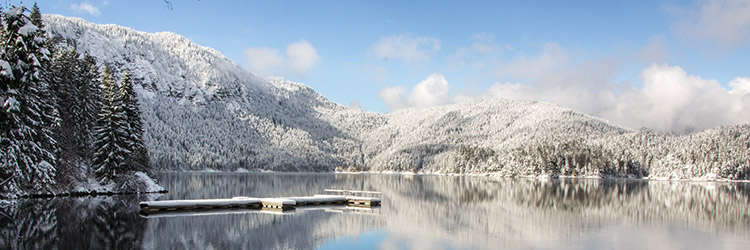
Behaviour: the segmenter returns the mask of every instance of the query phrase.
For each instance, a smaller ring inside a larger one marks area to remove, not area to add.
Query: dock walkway
[[[335,190],[333,191],[326,189],[326,193],[336,193],[339,191],[350,191],[342,195],[338,195],[324,194],[311,196],[293,197],[265,198],[241,197],[235,197],[227,199],[206,199],[184,200],[149,201],[139,202],[141,213],[146,214],[158,212],[181,211],[216,209],[244,209],[283,210],[288,210],[303,206],[340,205],[359,207],[368,207],[379,206],[382,198],[374,197],[356,196],[364,194],[369,195],[379,194],[379,192],[365,191]]]

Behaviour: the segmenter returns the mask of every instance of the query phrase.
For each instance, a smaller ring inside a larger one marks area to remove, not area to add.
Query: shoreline
[[[546,175],[523,175],[511,176],[494,173],[445,173],[435,172],[431,173],[419,172],[416,173],[408,171],[402,172],[386,170],[388,171],[364,171],[356,172],[346,171],[332,172],[336,174],[349,174],[353,175],[362,174],[374,174],[397,175],[414,176],[412,175],[431,176],[454,176],[477,177],[488,177],[514,179],[529,179],[548,180],[571,179],[590,179],[613,180],[646,181],[692,182],[717,183],[750,183],[750,180],[735,180],[723,178],[715,178],[711,179],[703,177],[673,179],[668,177],[646,177],[642,178],[628,177],[618,177],[591,175],[589,176],[572,176],[560,175],[556,176]]]
[[[245,169],[237,171],[222,171],[210,169],[208,170],[173,170],[159,171],[159,173],[190,173],[225,174],[229,173],[252,174],[325,174],[358,175],[368,174],[375,175],[429,176],[473,177],[484,177],[510,179],[520,179],[544,181],[565,180],[590,180],[594,179],[605,180],[642,181],[675,182],[704,183],[750,183],[750,180],[734,180],[722,178],[717,178],[711,179],[703,177],[689,178],[650,177],[641,178],[623,177],[595,176],[562,176],[539,175],[509,176],[496,173],[465,173],[415,172],[405,171],[401,172],[388,170],[384,171],[360,171],[356,172],[348,171],[314,172],[284,172],[265,170],[251,170]],[[104,196],[127,195],[160,194],[168,193],[168,191],[157,184],[158,188],[154,189],[155,186],[149,186],[150,190],[146,191],[112,191],[110,187],[92,185],[89,183],[88,187],[78,191],[68,191],[56,193],[40,193],[21,195],[14,197],[1,197],[0,200],[31,199],[43,199],[67,197],[89,197]]]
[[[155,179],[140,171],[136,171],[133,175],[133,183],[140,183],[142,186],[134,188],[131,186],[116,191],[115,184],[111,183],[107,185],[102,185],[92,178],[87,178],[79,182],[75,183],[75,187],[62,190],[36,193],[16,194],[4,194],[0,196],[0,200],[33,199],[39,199],[63,197],[86,197],[123,195],[144,194],[151,194],[168,193],[168,190],[158,184]]]
[[[88,192],[84,191],[63,192],[59,193],[44,193],[30,194],[19,196],[15,198],[0,198],[2,200],[29,199],[47,199],[52,198],[75,197],[91,197],[104,196],[127,195],[134,195],[157,194],[161,194],[168,193],[168,190],[164,189],[165,190],[143,192],[127,191],[122,192],[106,191],[99,191],[93,190]]]
[[[452,173],[430,172],[393,171],[392,170],[374,171],[334,171],[312,172],[291,172],[255,169],[246,169],[242,168],[241,170],[229,171],[222,171],[213,169],[201,170],[173,170],[157,171],[161,173],[241,173],[264,174],[346,174],[350,175],[369,174],[396,175],[412,176],[416,175],[425,176],[455,176],[478,177],[511,178],[548,180],[563,179],[591,179],[614,180],[649,181],[699,182],[720,183],[750,183],[750,180],[735,180],[723,178],[698,177],[688,178],[652,177],[645,177],[641,178],[631,177],[619,177],[592,175],[584,176],[550,175],[515,175],[517,176],[503,175],[495,172],[481,173]]]

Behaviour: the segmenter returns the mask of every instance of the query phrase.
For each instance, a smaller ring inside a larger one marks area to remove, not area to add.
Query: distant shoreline
[[[568,179],[591,179],[614,180],[632,180],[655,181],[695,182],[739,183],[750,183],[750,180],[735,180],[723,178],[719,178],[709,179],[704,177],[673,179],[666,177],[646,177],[642,178],[630,177],[600,176],[574,176],[560,175],[556,176],[544,175],[527,175],[507,176],[492,172],[484,173],[452,173],[426,172],[394,171],[387,170],[383,171],[349,171],[317,172],[294,172],[278,171],[255,169],[243,169],[242,170],[228,171],[222,171],[213,169],[199,170],[171,170],[157,171],[160,173],[215,173],[219,174],[224,173],[246,173],[283,174],[341,174],[352,175],[369,174],[392,175],[398,175],[441,176],[456,176],[479,177],[490,177],[512,179],[536,179],[545,180]]]

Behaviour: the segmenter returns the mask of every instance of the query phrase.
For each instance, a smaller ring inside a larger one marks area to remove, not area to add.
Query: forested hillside
[[[58,38],[59,45],[94,56],[100,65],[112,67],[118,76],[124,68],[131,69],[144,118],[144,137],[152,163],[160,169],[198,170],[208,168],[230,171],[240,168],[285,171],[407,171],[429,173],[491,173],[508,176],[607,176],[665,178],[748,179],[750,174],[750,125],[721,127],[687,135],[668,135],[644,130],[637,131],[549,103],[507,100],[486,97],[460,103],[435,107],[406,109],[387,114],[379,114],[346,107],[327,100],[306,85],[277,78],[261,78],[245,70],[215,50],[197,45],[174,33],[146,33],[115,25],[92,24],[81,19],[48,14],[45,18],[48,32]]]
[[[0,13],[0,102],[0,145],[4,149],[0,153],[0,197],[7,197],[68,194],[151,192],[160,189],[148,175],[151,169],[147,148],[142,140],[143,128],[138,99],[129,76],[129,69],[124,68],[125,74],[119,79],[113,78],[106,66],[101,74],[100,68],[92,56],[57,46],[47,34],[40,10],[35,4],[32,9],[14,6]]]

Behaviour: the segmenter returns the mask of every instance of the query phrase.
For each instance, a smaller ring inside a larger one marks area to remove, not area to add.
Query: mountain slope
[[[136,86],[145,122],[145,139],[156,166],[173,169],[185,169],[255,167],[278,170],[297,171],[328,170],[330,166],[347,165],[350,157],[343,150],[358,144],[356,140],[321,118],[335,112],[346,112],[346,107],[330,102],[305,85],[274,79],[264,79],[249,73],[215,50],[197,45],[176,34],[165,32],[151,34],[113,25],[92,24],[82,19],[45,14],[47,29],[61,44],[92,55],[100,64],[109,66],[120,72],[128,67],[140,81]]]
[[[582,175],[665,178],[716,178],[749,179],[750,172],[750,125],[723,127],[684,136],[675,136],[627,129],[597,118],[547,103],[485,98],[436,107],[404,109],[386,115],[349,108],[329,101],[307,86],[277,78],[261,78],[243,69],[215,50],[197,45],[178,35],[166,32],[146,33],[115,25],[92,24],[82,19],[48,15],[44,17],[49,33],[58,38],[59,43],[95,57],[100,63],[121,72],[128,67],[139,80],[136,86],[143,113],[146,142],[154,165],[164,169],[194,169],[215,168],[229,171],[239,168],[287,171],[330,171],[334,168],[348,170],[435,172],[448,173],[495,173],[508,176],[525,175]]]
[[[625,133],[631,130],[609,124],[605,121],[547,103],[518,101],[492,98],[484,98],[461,103],[421,109],[406,109],[387,114],[387,123],[364,136],[365,152],[373,158],[367,163],[371,168],[381,170],[391,169],[416,171],[425,168],[430,172],[460,172],[450,158],[461,145],[500,149],[512,149],[527,145],[535,145],[548,141],[559,141],[582,137],[594,138]]]

